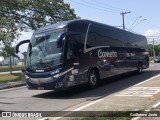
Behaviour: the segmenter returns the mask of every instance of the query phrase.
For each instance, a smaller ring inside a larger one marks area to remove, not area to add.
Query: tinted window
[[[90,28],[88,34],[86,46],[87,48],[101,46],[108,46],[117,47],[121,47],[123,46],[121,41],[118,40],[117,33],[116,29],[109,27],[103,27],[96,25],[90,25]]]
[[[87,32],[88,24],[84,23],[74,23],[68,26],[68,31],[72,31],[76,32],[85,33]]]
[[[69,53],[71,58],[71,56],[74,57],[78,57],[79,55],[79,51],[82,51],[84,46],[83,45],[85,44],[81,44],[80,40],[81,42],[81,38],[80,34],[74,34],[66,36],[67,50],[68,48],[67,52],[68,50],[67,58],[68,58]]]
[[[84,45],[85,37],[86,37],[86,33],[88,28],[88,24],[84,23],[72,23],[74,24],[70,24],[68,27],[68,30],[66,31],[79,32],[80,33],[80,37],[79,44]]]

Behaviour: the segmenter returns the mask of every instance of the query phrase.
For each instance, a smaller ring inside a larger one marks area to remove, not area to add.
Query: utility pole
[[[125,30],[125,26],[124,17],[125,14],[132,13],[130,11],[128,12],[123,12],[119,14],[122,15],[123,26],[123,30]]]
[[[155,59],[155,50],[154,45],[155,47],[154,42],[154,37],[153,39],[153,59]]]
[[[153,57],[154,59],[156,55],[155,46],[155,40],[159,39],[160,37],[160,36],[147,36],[146,35],[147,39],[151,39],[152,41],[152,50],[153,54],[150,54],[154,56]]]

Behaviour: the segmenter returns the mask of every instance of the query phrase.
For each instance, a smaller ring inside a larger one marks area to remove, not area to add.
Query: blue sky
[[[130,29],[133,23],[135,23],[133,26],[133,31],[140,34],[148,36],[160,36],[160,13],[159,15],[160,9],[160,0],[64,0],[65,3],[69,3],[72,9],[73,8],[74,9],[76,14],[83,19],[88,19],[106,24],[114,26],[122,26],[122,17],[119,13],[124,12],[131,11],[131,13],[125,15],[125,25],[127,29]],[[19,41],[26,39],[30,39],[32,34],[32,32],[27,33],[23,32],[22,33],[22,34],[18,41],[15,44]],[[20,51],[22,52],[26,51],[27,45],[24,45],[20,47]],[[158,38],[155,42],[155,43],[159,41]],[[152,40],[148,40],[150,44]],[[141,19],[137,17],[142,16]],[[144,21],[143,20],[143,19],[148,19]]]
[[[74,12],[83,19],[88,19],[103,23],[114,26],[122,26],[122,17],[120,14],[121,12],[130,11],[132,12],[130,13],[125,15],[125,25],[127,29],[131,29],[130,28],[133,23],[135,23],[133,26],[133,31],[141,34],[146,35],[147,31],[151,32],[158,31],[160,34],[160,15],[158,14],[160,10],[160,0],[64,0],[65,2],[70,4],[71,8],[72,8],[76,11]],[[137,18],[140,16],[142,16],[141,18]],[[148,19],[144,21],[143,22],[144,19]]]

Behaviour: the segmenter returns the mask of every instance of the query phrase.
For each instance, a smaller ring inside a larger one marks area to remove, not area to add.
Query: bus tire
[[[93,69],[91,69],[88,75],[88,86],[91,90],[92,89],[96,88],[98,83],[98,79],[99,79],[97,71]]]
[[[136,70],[137,74],[143,73],[142,72],[143,68],[142,67],[142,63],[140,62],[138,62],[137,68],[137,72]]]

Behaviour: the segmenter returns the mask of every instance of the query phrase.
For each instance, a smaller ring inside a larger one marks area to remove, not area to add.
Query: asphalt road
[[[93,90],[89,90],[84,87],[80,87],[63,92],[49,91],[50,90],[45,91],[35,90],[29,90],[24,86],[25,87],[20,87],[3,90],[0,90],[0,111],[52,111],[48,114],[53,114],[57,112],[57,111],[61,111],[70,108],[87,101],[92,101],[109,96],[123,90],[135,85],[152,77],[159,74],[160,72],[160,64],[151,63],[150,68],[145,70],[144,70],[142,74],[136,75],[132,73],[128,74],[125,74],[117,77],[113,77],[108,79],[103,80],[103,81],[99,86],[99,87]]]

